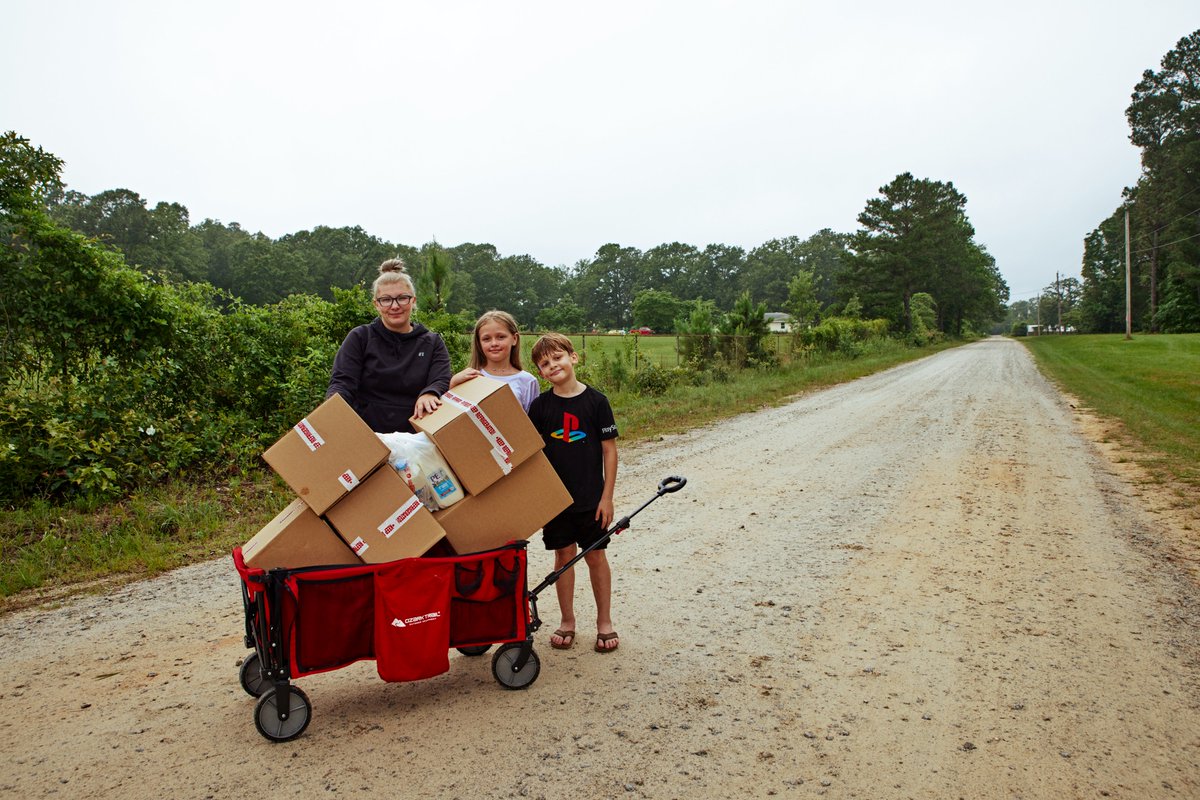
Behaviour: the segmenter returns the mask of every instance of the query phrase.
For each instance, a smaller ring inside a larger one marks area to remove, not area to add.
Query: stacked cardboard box
[[[443,396],[443,405],[429,416],[411,421],[415,428],[429,435],[466,490],[468,495],[449,508],[433,513],[453,549],[461,555],[497,547],[509,541],[529,538],[571,503],[571,498],[542,452],[544,442],[507,384],[481,376],[462,383]]]
[[[264,453],[263,458],[297,494],[311,514],[295,516],[305,524],[280,525],[273,521],[243,547],[243,556],[250,567],[299,567],[322,563],[316,554],[340,554],[344,557],[323,563],[377,563],[421,555],[445,535],[429,511],[418,503],[408,487],[386,463],[389,450],[338,394],[329,398]],[[246,552],[254,542],[251,556]]]
[[[444,532],[432,515],[420,502],[397,472],[388,465],[374,472],[357,488],[327,512],[327,520],[365,563],[381,563],[422,555],[443,538]]]
[[[306,503],[297,498],[242,546],[242,554],[247,566],[264,569],[293,568],[331,564],[351,564],[359,560],[352,551]]]
[[[542,452],[543,442],[507,384],[482,377],[469,380],[444,395],[442,407],[424,418],[410,420],[417,430],[428,434],[468,494],[448,509],[433,513],[421,505],[402,478],[387,465],[388,449],[338,394],[328,399],[263,454],[264,459],[298,495],[298,499],[243,547],[243,556],[251,567],[298,567],[321,563],[384,562],[423,555],[444,538],[457,554],[477,552],[529,537],[570,504],[571,498]]]
[[[469,494],[479,495],[525,461],[541,451],[544,444],[513,392],[503,382],[478,376],[461,384],[443,395],[441,408],[422,418],[410,420],[415,429],[425,433],[435,444]]]
[[[512,540],[527,539],[571,504],[571,498],[544,454],[538,452],[508,475],[476,496],[469,494],[450,508],[434,513],[434,518],[445,531],[446,539],[458,554],[467,554],[494,548]]]
[[[263,454],[263,458],[316,514],[322,515],[386,460],[389,450],[361,420],[340,395],[334,395],[298,423]]]

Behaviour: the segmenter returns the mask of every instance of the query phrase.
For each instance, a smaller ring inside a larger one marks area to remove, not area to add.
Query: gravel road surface
[[[640,506],[667,474],[687,476],[687,487],[652,503],[610,547],[620,650],[609,655],[592,652],[592,602],[582,564],[577,586],[580,638],[569,652],[550,649],[547,636],[559,620],[553,590],[541,595],[540,678],[525,691],[505,691],[492,678],[489,659],[452,654],[449,672],[423,682],[384,684],[370,661],[297,681],[314,703],[311,725],[293,742],[273,745],[258,734],[236,671],[245,651],[239,582],[228,558],[56,606],[23,610],[0,617],[0,798],[229,798],[233,797],[590,798],[806,797],[865,798],[1200,798],[1200,608],[1193,560],[1179,543],[1197,534],[1177,517],[1154,512],[1144,495],[1084,433],[1078,413],[1037,371],[1021,344],[993,338],[682,435],[621,449],[617,514]],[[550,571],[552,561],[535,536],[530,559],[531,584]]]

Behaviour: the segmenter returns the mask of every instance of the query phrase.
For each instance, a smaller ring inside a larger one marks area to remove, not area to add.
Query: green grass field
[[[1089,408],[1104,416],[1116,419],[1147,455],[1139,460],[1165,471],[1190,486],[1200,488],[1200,334],[1142,335],[1126,341],[1121,334],[1026,337],[1022,340],[1031,351],[1043,372]]]

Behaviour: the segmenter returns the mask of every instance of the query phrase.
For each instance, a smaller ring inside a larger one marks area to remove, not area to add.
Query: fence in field
[[[645,364],[668,368],[678,366],[686,357],[681,342],[685,334],[626,334],[570,333],[569,335],[583,364],[604,355],[611,359],[617,359],[626,353],[635,371]],[[794,335],[771,333],[764,339],[764,349],[783,363],[802,356],[794,351]],[[714,334],[710,336],[718,348],[733,353],[736,361],[743,361],[748,337],[742,336],[725,336]],[[522,353],[525,365],[529,369],[534,370],[529,354],[538,333],[524,332],[521,336]]]

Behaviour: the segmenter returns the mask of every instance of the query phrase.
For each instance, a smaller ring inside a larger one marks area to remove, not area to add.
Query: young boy
[[[574,372],[578,357],[570,340],[562,334],[548,333],[537,340],[530,353],[533,363],[552,388],[532,400],[528,414],[545,441],[545,454],[572,497],[573,504],[543,527],[544,547],[555,552],[555,571],[563,567],[580,551],[603,537],[613,519],[613,497],[617,468],[617,428],[609,401],[601,392],[578,381]],[[597,638],[593,649],[608,654],[618,648],[619,640],[611,619],[611,570],[605,552],[606,542],[585,555],[597,609]],[[561,625],[551,636],[551,647],[568,650],[575,640],[574,569],[561,574],[555,585],[561,613]]]

